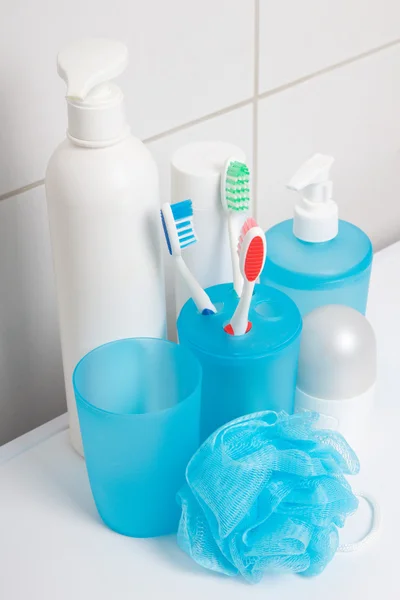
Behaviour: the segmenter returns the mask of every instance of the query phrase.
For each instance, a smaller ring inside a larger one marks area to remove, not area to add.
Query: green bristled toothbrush
[[[230,157],[225,164],[221,179],[221,197],[222,205],[226,215],[228,226],[233,276],[233,285],[236,292],[240,298],[243,286],[243,280],[239,266],[239,260],[237,252],[237,247],[239,235],[239,229],[237,217],[239,214],[248,212],[250,205],[250,198],[249,181],[250,179],[248,166],[244,163],[237,160],[233,157]]]

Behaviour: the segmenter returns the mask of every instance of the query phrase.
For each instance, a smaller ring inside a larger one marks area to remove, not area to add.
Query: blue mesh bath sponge
[[[333,431],[315,429],[318,413],[305,412],[291,415],[266,411],[239,418],[225,425],[209,437],[192,458],[186,470],[186,483],[177,495],[182,508],[177,541],[181,548],[199,564],[206,568],[232,576],[240,574],[251,582],[258,582],[267,571],[289,571],[309,576],[321,573],[333,557],[338,547],[338,527],[343,527],[347,517],[357,509],[358,502],[344,475],[359,472],[359,463],[355,454],[341,435]]]

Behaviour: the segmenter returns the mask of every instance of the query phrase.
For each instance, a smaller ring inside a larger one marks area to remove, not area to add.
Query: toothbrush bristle
[[[162,225],[165,237],[168,249],[170,255],[172,255],[172,249],[170,241],[166,224],[164,216],[162,210],[160,210]]]
[[[255,236],[251,241],[249,245],[245,259],[244,266],[244,272],[246,279],[250,282],[256,281],[260,275],[264,262],[264,242],[260,236]]]
[[[249,170],[246,164],[238,161],[231,161],[226,171],[225,188],[225,197],[228,210],[240,212],[245,212],[249,210],[250,202],[250,194],[249,183],[250,181]]]
[[[250,229],[254,227],[257,227],[257,223],[254,218],[251,217],[247,219],[243,225],[241,230],[237,249],[239,255],[241,250],[241,249],[243,242],[245,236]]]
[[[179,244],[181,249],[184,249],[197,242],[197,237],[194,230],[193,221],[193,212],[192,201],[188,199],[171,205],[171,208],[175,223]]]
[[[193,211],[192,200],[188,199],[171,205],[171,210],[175,221],[180,220],[185,218],[189,218],[193,216]]]

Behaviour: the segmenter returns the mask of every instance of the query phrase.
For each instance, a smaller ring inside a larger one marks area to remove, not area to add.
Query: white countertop
[[[239,600],[245,599],[314,600],[341,600],[368,599],[396,600],[400,599],[399,554],[400,532],[400,486],[398,482],[400,447],[400,396],[397,378],[400,372],[400,242],[375,255],[368,315],[378,336],[379,370],[376,422],[371,439],[371,454],[362,464],[362,474],[350,480],[354,487],[372,493],[380,503],[383,521],[380,533],[375,540],[357,553],[337,555],[321,576],[309,579],[293,575],[266,578],[255,587],[245,583],[239,578],[229,578],[213,574],[199,567],[176,547],[174,536],[150,540],[137,540],[119,535],[106,528],[99,519],[90,492],[84,461],[69,447],[65,415],[0,448],[0,600],[145,600],[149,599],[194,600]],[[368,513],[363,505],[346,527],[341,541],[349,541],[367,525]]]

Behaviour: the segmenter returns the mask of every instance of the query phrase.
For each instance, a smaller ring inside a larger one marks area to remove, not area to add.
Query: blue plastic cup
[[[183,347],[161,339],[133,338],[105,344],[88,353],[75,368],[73,380],[87,469],[94,500],[99,513],[105,524],[119,533],[135,537],[153,537],[176,531],[180,514],[175,495],[184,481],[186,466],[199,445],[201,378],[201,367],[191,352]]]
[[[205,316],[200,314],[192,300],[188,300],[182,309],[177,324],[180,343],[191,350],[199,360],[203,373],[202,396],[201,435],[202,440],[224,424],[243,415],[266,410],[278,411],[283,410],[290,414],[294,412],[294,405],[302,319],[296,304],[284,293],[276,289],[262,285],[256,285],[249,316],[252,327],[246,335],[234,337],[224,331],[224,326],[228,324],[237,306],[238,298],[230,283],[211,287],[207,291],[218,312],[214,315]]]

